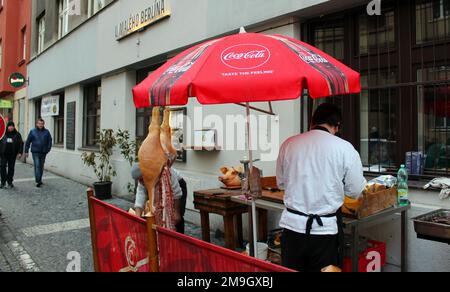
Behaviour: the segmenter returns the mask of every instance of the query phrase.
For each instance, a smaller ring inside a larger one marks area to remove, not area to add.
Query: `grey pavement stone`
[[[91,241],[89,228],[84,228],[36,236],[26,236],[22,229],[45,226],[57,223],[65,223],[71,221],[84,220],[89,218],[88,207],[86,196],[86,186],[47,172],[44,175],[44,185],[39,189],[35,187],[33,176],[33,167],[26,164],[18,163],[16,167],[15,188],[0,190],[0,207],[3,213],[4,222],[0,222],[0,234],[4,234],[0,240],[0,244],[7,251],[12,249],[16,250],[19,263],[27,265],[32,270],[38,267],[40,271],[65,271],[69,261],[67,257],[68,253],[74,251],[79,252],[81,256],[82,271],[86,272],[93,271]],[[107,202],[127,211],[133,204],[129,201],[115,198]],[[17,271],[24,270],[16,265],[8,268],[6,260],[0,254],[0,269]],[[9,228],[13,232],[1,232]],[[21,253],[20,248],[24,250],[26,254]],[[34,261],[37,267],[32,267]],[[17,241],[20,247],[15,246]],[[10,242],[10,247],[5,246]]]

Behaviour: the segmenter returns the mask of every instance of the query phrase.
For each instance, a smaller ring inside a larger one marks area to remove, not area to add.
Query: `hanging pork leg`
[[[168,159],[169,159],[170,165],[175,161],[177,154],[177,152],[173,145],[172,136],[172,130],[170,126],[170,109],[166,108],[164,112],[164,117],[163,122],[161,126],[161,137],[160,135],[161,143],[162,147]]]
[[[163,168],[168,163],[168,159],[162,147],[160,138],[161,134],[160,119],[160,108],[156,106],[153,110],[151,123],[149,127],[149,133],[141,147],[138,154],[140,167],[149,197],[149,207],[153,206],[153,201],[155,188],[160,178]],[[152,215],[154,210],[151,207],[151,213]]]

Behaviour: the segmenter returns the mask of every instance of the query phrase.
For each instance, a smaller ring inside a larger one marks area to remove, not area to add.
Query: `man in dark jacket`
[[[31,145],[31,149],[34,165],[36,185],[39,189],[42,185],[42,179],[44,168],[45,161],[47,154],[51,151],[52,145],[52,138],[50,133],[45,127],[45,121],[42,119],[38,119],[35,129],[31,130],[26,141],[25,152],[28,158]]]
[[[7,130],[4,137],[0,141],[0,150],[1,162],[0,166],[1,178],[1,183],[0,188],[4,188],[7,182],[10,188],[14,187],[13,183],[15,167],[16,159],[21,157],[23,150],[23,142],[22,137],[18,131],[16,130],[15,125],[11,120],[7,125]]]

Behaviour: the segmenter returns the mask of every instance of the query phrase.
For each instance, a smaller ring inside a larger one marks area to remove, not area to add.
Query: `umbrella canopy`
[[[156,106],[176,106],[187,105],[189,97],[196,97],[201,104],[217,104],[262,102],[297,99],[301,96],[304,89],[308,89],[310,96],[316,98],[357,93],[360,93],[360,75],[327,54],[303,42],[280,35],[267,35],[251,33],[243,33],[205,42],[187,50],[170,60],[133,89],[134,102],[137,108]]]

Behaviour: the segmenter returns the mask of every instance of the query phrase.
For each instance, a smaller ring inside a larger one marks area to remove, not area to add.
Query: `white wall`
[[[103,75],[107,73],[195,43],[205,39],[235,30],[242,26],[246,26],[266,21],[328,1],[320,0],[280,0],[276,1],[244,0],[192,0],[188,1],[180,0],[170,0],[172,13],[171,17],[149,28],[141,33],[137,33],[119,42],[115,40],[114,28],[120,21],[148,6],[148,0],[119,0],[81,26],[33,60],[28,66],[30,77],[30,98],[35,98],[94,77]]]
[[[130,93],[132,88],[135,84],[135,72],[124,72],[102,78],[102,92],[101,129],[116,129],[129,130],[134,139],[135,127],[135,110]],[[65,89],[65,105],[67,109],[67,103],[76,101],[76,150],[74,151],[65,149],[65,147],[54,147],[52,151],[47,157],[46,168],[53,172],[80,182],[89,186],[96,181],[93,171],[83,165],[81,158],[83,143],[83,89],[82,85],[75,85]],[[113,164],[119,174],[114,180],[113,191],[119,194],[123,194],[127,193],[127,185],[130,180],[130,166],[117,152],[113,159]],[[54,117],[44,118],[47,128],[54,137]],[[29,116],[34,118],[34,103],[31,101],[32,110]]]

